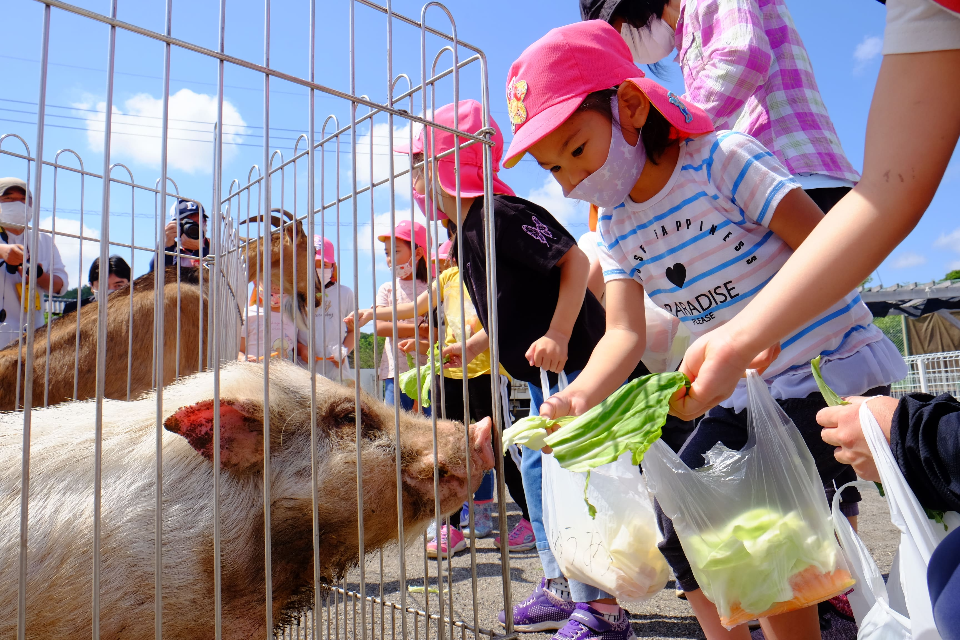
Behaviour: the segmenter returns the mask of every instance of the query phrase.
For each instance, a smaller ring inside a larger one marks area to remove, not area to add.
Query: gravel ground
[[[503,585],[500,554],[491,537],[477,541],[474,555],[467,550],[455,556],[449,566],[444,561],[444,617],[448,617],[452,606],[454,619],[473,626],[475,617],[483,633],[503,634],[503,628],[498,624],[497,615],[503,607]],[[430,560],[428,587],[433,593],[423,594],[424,550],[420,543],[406,551],[406,585],[400,582],[399,557],[396,547],[367,557],[365,564],[366,596],[400,605],[402,588],[405,592],[405,607],[438,615],[439,606],[436,577],[438,569],[436,560]],[[676,597],[672,579],[659,594],[630,612],[636,636],[643,638],[704,638],[688,603]],[[864,494],[859,524],[862,537],[883,572],[889,571],[899,538],[896,530],[890,523],[885,501],[875,491]],[[327,637],[348,639],[361,636],[359,626],[354,637],[354,620],[363,619],[357,598],[350,597],[345,605],[342,594],[332,593],[321,615],[320,628],[330,628]],[[543,574],[536,551],[510,554],[510,584],[514,603],[522,600],[537,586]],[[371,602],[366,605],[367,632],[365,640],[374,640],[401,637],[401,618],[398,607]],[[427,629],[422,615],[407,614],[407,638],[434,638],[439,635],[435,621]],[[348,575],[345,586],[349,592],[359,591],[360,575],[359,568]],[[508,502],[508,524],[512,527],[521,516],[513,502]],[[548,640],[552,634],[523,634],[524,640]],[[453,636],[466,640],[474,635],[461,628],[455,628]],[[471,566],[476,561],[476,589],[474,593]],[[298,629],[291,629],[288,637],[299,637]],[[448,578],[452,583],[452,599],[447,589]]]

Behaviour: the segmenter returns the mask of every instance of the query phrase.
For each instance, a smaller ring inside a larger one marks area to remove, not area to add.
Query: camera
[[[180,224],[181,235],[194,240],[198,240],[201,235],[201,227],[199,223],[195,221],[187,219],[182,221]]]

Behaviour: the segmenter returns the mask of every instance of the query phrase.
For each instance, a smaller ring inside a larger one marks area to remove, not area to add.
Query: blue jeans
[[[542,468],[541,451],[523,447],[521,461],[521,473],[531,522],[536,538],[537,549],[546,579],[562,577],[562,572],[550,548],[543,523],[542,510]],[[613,596],[596,587],[570,579],[571,598],[576,602],[588,602]],[[543,401],[541,386],[528,383],[531,400],[531,408],[530,415],[539,415],[539,408]],[[580,372],[578,371],[567,375],[568,382],[572,382]],[[559,388],[553,387],[550,394],[556,393]]]
[[[384,396],[384,400],[389,406],[394,406],[394,388],[395,382],[393,378],[388,378],[383,380]],[[407,411],[412,411],[415,402],[415,399],[409,397],[400,390],[400,404],[403,409]],[[421,407],[422,413],[429,417],[431,414],[431,410],[429,407],[425,408]]]

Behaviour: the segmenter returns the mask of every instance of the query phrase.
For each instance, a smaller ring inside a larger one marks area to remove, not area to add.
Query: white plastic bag
[[[663,588],[669,578],[669,569],[657,546],[660,536],[650,495],[638,468],[631,464],[631,454],[627,453],[615,462],[592,470],[587,490],[587,474],[570,472],[562,468],[552,455],[544,454],[542,460],[542,504],[543,522],[551,549],[564,576],[599,588],[616,597],[621,604],[639,603],[653,596]],[[545,399],[550,395],[545,371],[541,369],[541,383]],[[591,519],[584,497],[596,508],[596,517]],[[567,386],[566,376],[561,373],[558,386],[561,390]]]
[[[659,533],[652,502],[645,483],[637,467],[631,464],[631,454],[627,453],[615,462],[593,470],[586,486],[587,473],[574,473],[561,468],[552,455],[543,455],[543,521],[550,547],[565,577],[574,579],[599,588],[616,597],[621,604],[641,602],[657,594],[667,582],[670,570],[657,547]],[[590,518],[584,496],[597,509],[596,518]]]
[[[661,441],[654,443],[643,460],[644,476],[666,515],[671,518],[694,574],[704,594],[717,606],[723,626],[731,628],[754,618],[779,614],[810,606],[846,591],[853,583],[834,536],[833,528],[816,465],[799,432],[770,394],[766,384],[754,370],[747,376],[749,432],[748,440],[742,451],[732,451],[719,443],[705,454],[706,466],[692,471]]]
[[[844,485],[834,496],[832,511],[833,522],[842,548],[845,553],[849,568],[856,580],[854,591],[847,595],[858,624],[858,640],[909,640],[911,636],[910,620],[891,607],[886,586],[879,568],[863,543],[839,508],[842,490],[849,486],[855,486],[868,490],[876,490],[875,484],[864,481],[856,481]]]
[[[646,329],[646,339],[645,350],[641,358],[642,362],[651,372],[658,373],[671,372],[677,369],[687,348],[691,342],[692,335],[679,319],[654,303],[648,296],[644,294]]]
[[[950,531],[960,525],[960,516],[955,512],[946,513],[944,520],[946,526],[929,519],[907,483],[894,458],[882,430],[870,410],[867,402],[860,404],[859,413],[861,427],[879,473],[890,510],[891,521],[901,532],[900,545],[888,583],[884,584],[877,566],[859,538],[838,510],[839,490],[834,499],[833,518],[836,531],[858,583],[849,599],[860,628],[858,638],[876,640],[907,638],[939,640],[940,636],[936,629],[927,584],[927,568],[934,549]],[[852,484],[869,486],[873,483],[857,482]]]

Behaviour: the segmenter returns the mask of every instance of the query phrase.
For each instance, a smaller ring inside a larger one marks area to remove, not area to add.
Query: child
[[[293,361],[294,349],[301,358],[307,357],[305,346],[297,343],[297,330],[292,314],[292,301],[288,296],[282,295],[279,284],[271,283],[269,319],[271,349],[262,348],[267,314],[263,308],[263,289],[262,285],[257,289],[245,315],[245,330],[240,339],[238,359],[255,362],[260,361],[265,357],[276,357]]]
[[[323,299],[322,306],[316,309],[315,333],[315,352],[317,360],[317,373],[332,380],[352,379],[347,357],[354,347],[355,335],[352,328],[345,327],[342,319],[354,310],[354,295],[351,289],[338,282],[338,271],[333,243],[329,240],[320,236],[313,236],[316,249],[315,265],[318,276],[323,286]],[[297,333],[300,344],[306,347],[310,335],[302,330]],[[306,358],[300,361],[309,368]]]
[[[824,215],[773,155],[744,133],[714,132],[707,114],[646,78],[632,63],[630,51],[614,28],[597,20],[555,29],[525,51],[509,72],[508,99],[515,135],[504,164],[512,167],[526,151],[555,176],[567,197],[585,199],[599,206],[600,258],[606,282],[607,329],[580,378],[544,404],[540,412],[551,417],[583,413],[615,390],[643,353],[645,340],[644,291],[698,336],[728,321],[759,291]],[[795,423],[814,456],[825,484],[845,471],[821,440],[814,415],[825,405],[810,372],[809,359],[822,354],[833,374],[870,396],[907,373],[897,350],[872,323],[871,315],[855,291],[782,345],[780,354],[763,374],[784,411]],[[747,442],[746,392],[741,384],[731,398],[706,414],[679,455],[692,469],[704,465],[703,454],[719,442],[737,451]],[[701,593],[670,521],[658,511],[665,540],[661,545],[708,638],[749,638],[745,624],[729,632],[721,626],[715,606]],[[769,638],[819,638],[816,606],[762,620]]]
[[[456,553],[466,548],[465,536],[480,538],[489,535],[492,530],[492,519],[496,506],[493,500],[494,475],[487,472],[480,487],[474,495],[474,530],[467,529],[469,517],[468,506],[450,516],[450,525],[442,527],[440,535],[427,544],[427,554],[431,557]],[[461,279],[454,255],[449,255],[454,266],[442,272],[437,282],[433,286],[433,300],[442,307],[445,329],[444,346],[455,345],[483,330],[478,314],[468,294],[462,298],[465,328],[461,328]],[[471,421],[477,422],[493,413],[491,389],[489,350],[485,350],[467,363],[469,408]],[[514,500],[521,509],[522,518],[508,536],[509,551],[523,551],[535,548],[535,537],[529,517],[519,469],[508,453],[504,458],[505,482]],[[463,367],[445,367],[442,372],[444,418],[465,423],[463,399]],[[430,311],[429,292],[425,291],[418,296],[416,305],[409,303],[397,306],[396,315],[398,319],[411,318],[418,314],[425,315]],[[417,350],[427,354],[432,346],[427,340],[406,339],[399,344],[400,349],[405,352]],[[372,308],[359,311],[356,322],[359,327],[374,318]],[[393,317],[391,308],[378,308],[376,314],[377,320],[388,321]],[[499,377],[501,392],[505,395],[507,380],[502,365]],[[499,548],[501,541],[498,535],[494,544]],[[349,327],[352,319],[347,317]]]
[[[472,99],[438,108],[434,121],[453,128],[455,108],[460,130],[476,133],[486,126],[493,127],[492,172],[493,199],[484,202],[483,149],[477,144],[459,150],[460,207],[457,211],[455,154],[436,160],[437,155],[454,147],[454,136],[441,130],[430,131],[433,144],[426,172],[415,168],[414,187],[417,194],[431,194],[427,215],[448,218],[459,227],[451,252],[458,257],[458,245],[462,244],[463,258],[460,272],[484,329],[465,341],[467,363],[488,347],[488,306],[485,228],[487,207],[493,210],[496,257],[496,306],[498,318],[500,362],[512,377],[529,383],[532,397],[540,393],[540,368],[550,371],[550,385],[557,386],[557,373],[564,370],[571,381],[585,365],[604,331],[604,310],[594,295],[586,291],[588,260],[569,233],[544,208],[518,197],[496,174],[503,148],[502,135],[491,117],[485,125],[481,105]],[[593,586],[564,579],[550,550],[542,523],[540,454],[524,448],[521,469],[527,503],[545,576],[538,588],[512,612],[517,631],[540,631],[564,627],[574,610],[574,602],[597,602],[611,634],[625,639],[633,636],[628,619],[615,603],[599,601],[608,595]],[[450,358],[452,367],[461,364],[461,344],[446,346],[442,353]],[[424,158],[414,148],[414,166]],[[647,372],[639,363],[633,376]]]
[[[425,255],[426,239],[426,230],[423,225],[402,219],[391,234],[379,235],[378,239],[384,243],[387,265],[392,270],[393,259],[397,262],[396,273],[398,277],[396,291],[397,304],[412,302],[418,294],[428,287],[428,273]],[[393,363],[393,329],[391,321],[378,321],[376,325],[376,336],[386,336],[383,354],[380,361],[378,376],[384,383],[384,400],[393,406],[395,377],[409,369],[406,358],[401,358],[399,363]],[[398,338],[402,339],[418,336],[427,337],[428,329],[424,315],[412,321],[398,323]],[[379,287],[375,305],[392,309],[394,284],[390,280]],[[410,398],[401,391],[400,396],[401,407],[408,411],[413,410],[416,398]],[[396,256],[391,256],[391,236],[396,237]],[[427,364],[427,357],[418,355],[420,365]]]

